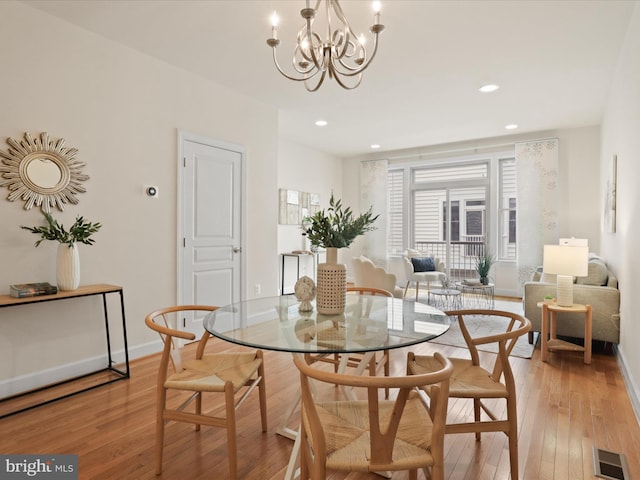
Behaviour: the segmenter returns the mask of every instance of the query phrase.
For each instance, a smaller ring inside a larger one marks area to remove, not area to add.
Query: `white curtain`
[[[387,195],[388,160],[362,161],[360,171],[360,212],[365,212],[371,207],[374,215],[380,215],[374,224],[376,229],[365,234],[362,238],[362,254],[370,258],[378,266],[386,269],[387,257],[387,223],[388,219],[387,208],[388,201]]]
[[[543,244],[557,244],[559,234],[558,217],[558,138],[553,138],[515,144],[515,149],[517,176],[517,240],[519,284],[521,292],[524,282],[529,281],[537,266],[542,265]]]

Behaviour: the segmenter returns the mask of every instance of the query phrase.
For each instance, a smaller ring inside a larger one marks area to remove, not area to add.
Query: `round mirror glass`
[[[44,189],[50,189],[59,184],[62,178],[61,171],[57,164],[47,158],[35,158],[27,165],[26,172],[30,181],[37,186]]]

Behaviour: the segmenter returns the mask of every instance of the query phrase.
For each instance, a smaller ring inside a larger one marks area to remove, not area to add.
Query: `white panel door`
[[[181,190],[182,206],[181,210],[182,226],[180,279],[179,298],[181,304],[201,304],[221,306],[240,301],[241,297],[242,245],[241,233],[242,169],[244,153],[240,147],[207,140],[183,138],[181,142],[182,160]],[[189,318],[182,318],[181,327],[198,335],[202,334],[202,313]]]

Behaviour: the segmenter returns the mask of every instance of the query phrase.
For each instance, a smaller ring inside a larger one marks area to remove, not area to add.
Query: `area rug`
[[[465,322],[470,332],[473,337],[486,336],[505,331],[507,322],[504,318],[493,316],[481,316],[475,321]],[[452,317],[453,322],[449,330],[442,335],[434,339],[429,342],[440,344],[466,348],[466,345],[456,318]],[[539,334],[535,331],[533,344],[529,344],[527,333],[519,338],[511,353],[512,356],[524,358],[531,358],[537,342]],[[522,314],[522,306],[521,302],[513,302],[496,300],[494,309],[507,311]],[[497,353],[497,344],[480,345],[477,350],[487,351]]]

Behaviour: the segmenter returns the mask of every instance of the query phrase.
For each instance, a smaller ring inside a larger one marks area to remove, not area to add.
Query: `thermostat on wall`
[[[148,196],[152,198],[158,198],[158,187],[154,186],[145,185],[144,188],[144,193]]]

